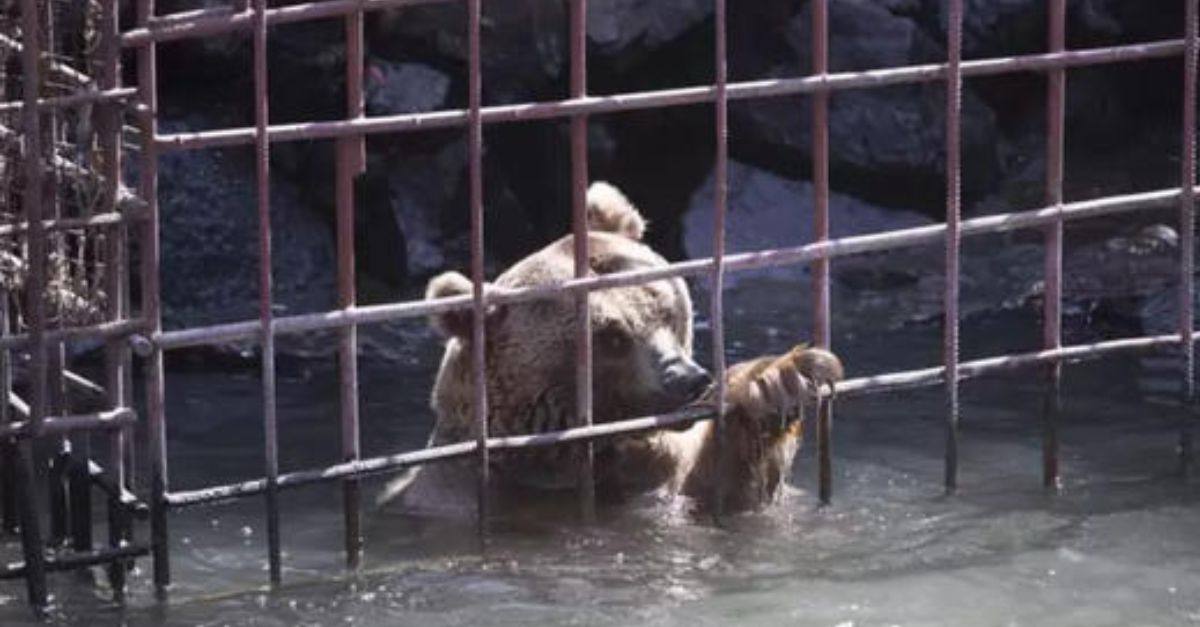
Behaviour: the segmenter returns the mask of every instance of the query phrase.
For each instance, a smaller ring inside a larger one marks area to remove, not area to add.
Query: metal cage
[[[564,100],[492,106],[481,103],[480,0],[462,0],[467,6],[468,108],[367,118],[363,98],[363,12],[451,0],[323,0],[267,9],[266,0],[239,0],[235,5],[158,16],[154,0],[136,0],[136,27],[120,29],[116,0],[104,0],[99,39],[104,63],[95,83],[67,96],[41,97],[38,76],[47,71],[38,0],[20,0],[23,39],[3,43],[22,57],[23,100],[0,103],[0,111],[21,113],[21,129],[0,129],[20,143],[23,214],[0,232],[28,243],[27,330],[13,333],[6,309],[0,341],[4,402],[0,426],[13,517],[20,516],[25,562],[0,570],[0,577],[25,577],[33,606],[46,604],[46,572],[107,562],[118,595],[123,588],[124,562],[149,552],[158,592],[171,582],[167,517],[169,510],[217,500],[262,494],[266,496],[270,582],[281,582],[278,490],[316,482],[341,481],[344,487],[346,564],[357,567],[362,549],[359,478],[365,475],[470,455],[478,459],[480,532],[485,530],[489,451],[533,446],[555,445],[703,420],[715,420],[719,435],[722,414],[695,410],[592,425],[591,352],[587,302],[591,291],[679,276],[706,276],[714,295],[710,310],[718,407],[724,407],[725,357],[722,296],[726,272],[793,264],[812,264],[815,344],[830,343],[830,264],[837,256],[945,242],[944,356],[942,365],[843,381],[837,388],[842,396],[943,383],[946,396],[945,488],[957,488],[959,380],[1015,367],[1036,366],[1045,370],[1043,479],[1052,488],[1059,479],[1057,427],[1062,363],[1126,351],[1167,348],[1178,351],[1186,414],[1181,427],[1181,460],[1191,457],[1191,409],[1195,400],[1193,302],[1197,50],[1197,0],[1187,0],[1185,38],[1100,48],[1066,49],[1064,0],[1049,0],[1046,53],[963,61],[962,53],[963,0],[949,0],[948,62],[851,72],[828,72],[828,0],[811,1],[813,74],[801,77],[729,83],[726,66],[726,0],[715,0],[715,82],[707,85],[600,96],[587,92],[586,0],[569,0],[570,92]],[[709,103],[713,104],[716,139],[713,256],[654,269],[588,277],[585,202],[588,115]],[[354,178],[365,167],[364,136],[465,126],[469,142],[471,296],[359,306],[356,301],[353,234]],[[163,332],[160,312],[158,158],[168,152],[254,144],[258,194],[260,286],[259,319]],[[924,82],[946,83],[946,220],[943,224],[833,239],[829,230],[829,99],[831,92]],[[1184,56],[1181,187],[1067,203],[1063,201],[1064,90],[1067,68]],[[457,309],[472,310],[476,440],[368,459],[359,454],[357,326]],[[482,134],[485,125],[553,118],[570,119],[575,279],[558,286],[484,292]],[[1063,346],[1061,332],[1063,226],[1065,221],[1177,206],[1181,232],[1178,333]],[[171,490],[168,474],[163,356],[166,351],[235,340],[261,342],[265,466],[263,478],[187,491]],[[804,245],[726,255],[724,233],[728,190],[727,109],[729,101],[795,95],[810,95],[816,239]],[[488,436],[483,315],[489,304],[535,299],[571,292],[577,303],[577,426],[562,431],[510,437]],[[1048,76],[1045,203],[1029,210],[962,220],[960,206],[960,115],[963,78],[1034,71]],[[275,317],[272,307],[269,150],[275,142],[335,138],[338,307],[321,313]],[[958,346],[960,238],[1015,229],[1041,229],[1046,237],[1043,350],[960,362]],[[255,126],[180,133],[159,132],[156,49],[162,42],[248,31],[253,41]],[[324,329],[338,329],[343,462],[285,474],[279,473],[275,400],[275,337]],[[347,98],[343,120],[271,124],[268,101],[266,48],[269,26],[334,16],[345,18]],[[46,557],[33,485],[33,441],[73,435],[83,461],[82,490],[97,484],[110,494],[110,539],[104,549],[92,549],[90,537],[77,539],[74,553]],[[64,217],[41,190],[57,158],[41,138],[42,117],[86,103],[103,112],[97,130],[104,163],[105,203],[96,213]],[[48,236],[67,229],[109,233],[104,257],[109,263],[105,320],[77,326],[48,324],[43,297]],[[61,414],[62,345],[79,340],[104,341],[106,410],[82,415]],[[148,515],[127,487],[129,430],[136,419],[130,381],[134,353],[142,360],[149,444]],[[129,115],[140,134],[137,190],[121,186],[121,121]],[[817,419],[820,500],[831,499],[830,404],[824,403]],[[13,355],[29,353],[29,400],[18,398],[10,388]],[[590,445],[580,467],[580,505],[586,517],[594,512]],[[104,430],[109,448],[107,469],[89,461],[86,436]],[[138,306],[130,304],[130,241],[140,252]],[[119,65],[123,48],[136,56],[136,86],[122,86]],[[134,541],[131,517],[147,514],[150,520],[150,538]]]

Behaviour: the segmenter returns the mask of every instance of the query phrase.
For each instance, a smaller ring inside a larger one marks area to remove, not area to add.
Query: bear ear
[[[636,207],[614,186],[605,182],[599,181],[591,184],[587,192],[587,212],[588,226],[590,230],[616,233],[640,242],[644,235],[647,223]]]
[[[459,272],[450,271],[441,274],[431,279],[427,287],[425,295],[426,299],[436,299],[468,295],[472,294],[472,281]],[[468,309],[459,309],[433,314],[430,319],[433,327],[447,337],[469,338],[472,333],[472,311]],[[489,318],[498,311],[493,305],[488,315]]]

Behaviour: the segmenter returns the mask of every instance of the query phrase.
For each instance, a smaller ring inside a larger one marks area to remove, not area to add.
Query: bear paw
[[[751,367],[745,379],[731,381],[730,399],[749,415],[758,416],[767,414],[793,417],[805,402],[816,402],[824,393],[832,396],[835,392],[835,384],[844,378],[843,366],[837,356],[828,351],[800,344],[785,354],[774,358],[763,358]]]

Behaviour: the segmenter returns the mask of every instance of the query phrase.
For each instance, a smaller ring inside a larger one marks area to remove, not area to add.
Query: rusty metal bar
[[[68,463],[74,454],[89,458],[91,451],[89,432],[78,430],[68,434],[59,435],[58,452],[53,459],[50,485],[51,545],[68,545],[78,551],[90,551],[93,547],[92,513],[89,478]],[[47,355],[47,389],[46,410],[48,415],[61,415],[67,413],[65,381],[63,375],[66,359],[64,342],[49,342],[45,347]],[[63,217],[62,190],[57,169],[48,169],[44,183],[48,191],[43,215],[48,215],[53,221]],[[53,59],[59,57],[57,47],[58,39],[57,16],[50,2],[42,5],[44,25],[44,56]],[[63,140],[59,109],[52,108],[43,112],[46,118],[42,130],[49,154],[54,154]],[[68,256],[65,237],[46,242],[53,248],[47,254],[61,258]],[[61,330],[64,322],[60,316],[55,316],[53,327]],[[47,286],[36,286],[41,292]],[[90,208],[84,212],[85,218],[90,212]],[[42,154],[33,157],[42,160]]]
[[[136,88],[119,88],[100,91],[85,91],[63,96],[41,98],[36,101],[36,106],[39,110],[65,108],[87,104],[103,105],[111,103],[123,103],[136,96]],[[12,101],[0,102],[0,113],[8,113],[22,111],[26,105],[26,102]]]
[[[27,324],[31,341],[30,351],[32,357],[29,374],[30,382],[31,420],[36,430],[47,410],[47,363],[45,295],[42,290],[46,284],[46,235],[42,227],[44,179],[42,169],[43,142],[40,115],[35,105],[40,89],[39,59],[42,55],[42,36],[36,0],[22,0],[21,7],[22,30],[25,40],[22,55],[23,96],[27,107],[23,110],[24,174],[22,203],[25,220],[28,224],[28,256],[29,272],[26,288]]]
[[[707,85],[672,89],[588,97],[556,101],[482,107],[481,114],[484,124],[522,122],[584,114],[598,114],[666,107],[704,104],[716,101],[716,86]],[[822,90],[835,91],[942,80],[946,78],[946,64],[928,64],[879,70],[829,74],[822,77],[771,79],[729,83],[727,94],[729,99],[736,100],[806,94]],[[1038,72],[1055,67],[1070,67],[1151,59],[1180,55],[1184,43],[1178,39],[1150,43],[991,59],[964,61],[961,66],[963,77],[983,76],[1017,72]],[[268,128],[271,141],[293,141],[331,138],[356,134],[393,133],[465,126],[470,112],[459,109],[424,113],[414,113],[356,119],[282,124]],[[247,127],[161,135],[156,139],[164,152],[246,144],[254,142],[254,129]]]
[[[673,427],[711,418],[713,412],[708,407],[693,407],[675,413],[652,416],[536,434],[487,438],[486,445],[489,450],[506,450],[586,441],[641,431]],[[280,475],[280,488],[287,488],[340,479],[347,476],[361,476],[396,470],[416,465],[466,457],[477,453],[479,441],[466,441],[334,465],[319,469],[299,471]],[[172,493],[169,497],[173,506],[182,507],[260,493],[265,489],[265,479],[256,479],[238,483]]]
[[[72,217],[56,219],[46,219],[41,221],[43,232],[50,232],[81,229],[96,227],[108,227],[121,224],[128,224],[143,221],[147,216],[142,212],[122,213],[112,212],[101,212],[88,217]],[[29,230],[29,222],[22,221],[17,223],[0,224],[0,237],[22,234]]]
[[[365,142],[362,136],[339,138],[337,145],[336,193],[338,274],[338,306],[344,308],[354,307],[356,302],[355,244],[355,177],[365,169]],[[353,462],[361,457],[359,418],[358,381],[358,335],[356,326],[352,325],[339,329],[339,378],[342,457],[344,462]],[[366,111],[363,90],[363,13],[355,11],[347,15],[345,27],[347,44],[346,65],[347,115],[349,119],[360,119]],[[363,541],[361,521],[361,485],[356,479],[348,479],[343,484],[344,545],[347,567],[353,569],[360,566]]]
[[[71,570],[113,562],[119,560],[127,560],[146,555],[150,550],[147,545],[130,545],[117,548],[99,549],[81,553],[47,557],[43,568],[48,572]],[[29,571],[26,567],[24,561],[0,567],[0,580],[14,579],[28,576]]]
[[[468,78],[468,149],[470,213],[471,279],[473,284],[472,297],[472,337],[470,345],[472,353],[473,417],[475,426],[478,480],[478,499],[477,503],[478,531],[481,542],[486,540],[488,513],[489,457],[486,443],[488,436],[488,421],[485,332],[487,304],[484,289],[484,221],[482,171],[483,120],[481,114],[482,100],[481,53],[481,0],[467,0]]]
[[[8,422],[0,426],[0,438],[24,438],[40,436],[61,435],[73,432],[97,429],[113,429],[133,424],[136,420],[136,413],[128,407],[119,407],[115,409],[85,414],[45,417],[40,426],[29,420]]]
[[[108,496],[107,508],[108,544],[111,550],[119,549],[132,539],[132,526],[122,498],[127,486],[126,461],[132,428],[116,429],[109,437],[107,480],[113,487]],[[121,149],[122,117],[120,108],[111,104],[101,108],[97,121],[98,136],[104,179],[103,203],[107,214],[124,218],[127,212],[118,210],[122,187]],[[105,287],[108,297],[106,314],[110,321],[120,321],[130,314],[127,249],[129,241],[127,227],[119,221],[107,232],[104,251],[107,268]],[[99,87],[103,90],[119,89],[120,77],[119,0],[106,0],[102,3],[99,29],[101,38]],[[111,341],[105,345],[105,384],[102,390],[110,407],[130,407],[133,403],[132,387],[129,383],[132,357],[128,344]],[[125,595],[127,564],[122,560],[112,562],[106,570],[115,601],[121,602]]]
[[[275,359],[275,334],[273,330],[272,251],[270,200],[269,142],[266,135],[269,113],[268,90],[266,0],[252,0],[253,16],[253,48],[254,94],[256,129],[255,153],[259,241],[259,312],[262,354],[262,378],[265,473],[267,479],[266,500],[269,576],[272,587],[281,584],[280,524],[277,481],[279,473]]]
[[[31,226],[28,235],[28,261],[30,268],[26,290],[29,335],[32,340],[30,378],[31,402],[29,422],[31,431],[36,435],[42,426],[47,406],[47,387],[45,329],[45,300],[42,291],[45,285],[46,237],[41,227],[43,196],[41,119],[36,104],[40,91],[41,28],[37,0],[21,0],[20,9],[23,38],[22,61],[23,95],[26,105],[23,111],[24,159],[24,185],[22,203],[24,216]],[[25,576],[29,603],[40,613],[47,604],[46,563],[40,526],[40,510],[34,490],[33,442],[28,440],[16,444],[6,451],[6,457],[12,459],[17,478],[22,547],[26,568]]]
[[[86,215],[81,218],[70,218],[43,220],[43,224],[49,230],[84,228],[97,224],[106,224],[114,220],[109,215],[92,222],[98,216]],[[118,208],[130,214],[129,219],[134,220],[140,219],[147,204],[122,185],[118,189]],[[64,171],[67,175],[82,178],[91,177],[92,173],[82,166],[57,154],[51,154],[49,162],[55,169]],[[0,142],[19,146],[22,141],[20,133],[4,125],[0,125]],[[24,233],[28,228],[28,224],[25,220],[0,225],[0,234]]]
[[[46,561],[41,526],[40,507],[34,492],[33,440],[26,440],[18,443],[0,442],[0,452],[9,462],[9,471],[15,475],[15,482],[17,489],[17,510],[20,528],[25,569],[26,586],[29,602],[36,612],[42,613],[47,605],[48,597],[46,581]]]
[[[137,69],[140,106],[138,110],[141,135],[139,174],[139,195],[147,202],[149,217],[140,230],[142,314],[151,333],[158,334],[162,331],[159,264],[161,255],[159,237],[158,190],[157,105],[157,50],[152,41],[137,50]],[[152,348],[145,356],[145,391],[149,453],[151,524],[151,543],[153,559],[153,576],[156,595],[160,600],[165,598],[170,581],[170,569],[166,495],[169,485],[164,397],[165,393],[165,377],[162,351]],[[145,25],[153,18],[156,0],[138,0],[136,7],[137,24]]]
[[[161,42],[200,37],[251,29],[253,25],[253,11],[226,6],[219,6],[176,13],[157,17],[148,24],[125,32],[122,37],[122,46],[127,47],[141,46],[151,42]],[[445,2],[449,0],[322,0],[268,9],[266,17],[268,26],[347,15],[358,12],[415,6]],[[244,6],[246,0],[237,0]]]
[[[814,241],[829,240],[829,131],[828,122],[830,91],[819,90],[812,93],[811,116],[812,137],[811,156],[812,166]],[[830,326],[830,274],[829,259],[823,258],[813,262],[814,344],[823,348],[829,348],[831,339]],[[810,4],[812,15],[812,73],[815,78],[828,76],[828,0],[814,0]]]
[[[11,449],[0,448],[0,532],[16,532],[18,525],[18,503],[17,499],[18,487],[16,481],[16,459],[10,455]],[[12,394],[12,358],[11,351],[0,348],[0,428],[12,422],[12,409],[8,400]],[[10,316],[9,291],[0,288],[0,339],[7,337],[10,331]]]
[[[1108,341],[1029,353],[993,357],[958,363],[958,378],[962,380],[987,374],[1046,364],[1055,361],[1075,362],[1116,354],[1171,348],[1178,345],[1178,335],[1170,334]],[[525,435],[486,438],[486,447],[490,450],[516,449],[532,446],[544,446],[598,439],[642,431],[674,427],[714,418],[712,407],[699,406],[672,413],[597,424],[587,427]],[[281,489],[396,470],[416,465],[466,457],[477,453],[480,443],[476,440],[455,443],[280,475],[278,484]],[[926,368],[850,379],[838,383],[835,387],[837,397],[847,398],[934,385],[945,382],[945,366]],[[266,479],[255,479],[237,483],[169,493],[167,498],[172,507],[183,507],[263,493],[266,488]],[[1200,331],[1192,337],[1200,339]]]
[[[943,359],[945,366],[947,421],[945,452],[944,484],[947,494],[953,494],[958,488],[958,448],[960,411],[958,374],[959,350],[959,302],[961,247],[961,131],[963,0],[950,0],[948,20],[948,71],[945,138],[946,144],[946,219]]]
[[[1061,207],[1063,203],[1063,169],[1065,98],[1065,71],[1060,68],[1050,69],[1047,75],[1047,88],[1046,203],[1047,207]],[[1043,295],[1043,346],[1049,350],[1061,346],[1063,223],[1060,217],[1045,227],[1045,287]],[[1061,407],[1061,392],[1062,370],[1060,363],[1050,363],[1046,369],[1046,386],[1043,405],[1043,485],[1048,489],[1057,489],[1060,481],[1058,430],[1058,417]],[[1066,29],[1066,0],[1050,0],[1048,7],[1048,36],[1050,52],[1055,53],[1065,49]]]
[[[872,234],[847,237],[764,251],[725,255],[727,270],[741,271],[804,263],[823,256],[832,258],[898,248],[941,243],[945,238],[946,224],[935,224]],[[469,308],[473,298],[465,295],[440,299],[383,304],[276,318],[274,331],[279,335],[332,329],[351,324],[368,324]],[[489,303],[501,304],[556,297],[564,290],[598,290],[650,282],[678,276],[699,276],[711,271],[712,259],[703,258],[669,264],[663,268],[622,272],[566,281],[560,285],[514,289],[493,286],[489,291]],[[1175,207],[1179,201],[1180,189],[1175,188],[1064,204],[1061,215],[1065,221],[1138,211]],[[167,350],[240,340],[253,340],[258,334],[258,321],[243,321],[158,333],[149,338],[133,338],[146,346]],[[1052,207],[1020,212],[979,217],[961,222],[962,236],[979,235],[1042,226],[1058,219],[1059,209]]]
[[[41,50],[39,45],[38,56],[41,65],[51,74],[72,84],[78,88],[88,88],[91,82],[90,77],[59,61],[54,55],[47,51]],[[25,49],[23,43],[0,33],[0,46],[22,55]]]
[[[588,118],[584,113],[570,117],[571,188],[573,233],[574,273],[576,278],[584,278],[590,274],[587,210],[588,164]],[[593,425],[593,389],[591,317],[589,304],[590,292],[575,292],[576,405],[575,410],[576,425],[583,427]],[[587,24],[587,0],[572,0],[570,4],[569,27],[570,55],[570,98],[582,98],[587,96],[586,44]],[[578,448],[578,493],[581,517],[587,525],[595,522],[594,449],[590,441]]]
[[[814,206],[814,242],[828,241],[830,233],[829,214],[829,127],[828,122],[830,91],[822,89],[812,93],[812,155]],[[813,271],[814,344],[823,348],[831,348],[831,327],[830,261],[828,256],[814,260]],[[816,419],[816,435],[818,451],[818,494],[821,504],[829,504],[832,496],[832,418],[829,403],[819,404]],[[815,0],[811,3],[812,17],[812,71],[815,77],[828,77],[828,0]]]
[[[100,339],[125,336],[146,331],[150,326],[142,320],[136,318],[118,321],[97,323],[92,325],[54,329],[47,331],[43,336],[43,343],[49,343],[82,339]],[[0,349],[30,349],[37,345],[37,340],[30,334],[14,334],[0,339]]]
[[[715,106],[715,149],[713,214],[713,262],[709,273],[710,293],[710,329],[716,411],[713,424],[716,455],[721,468],[728,453],[725,416],[727,387],[726,374],[726,356],[723,308],[725,264],[725,230],[728,200],[728,97],[727,0],[715,0],[715,56],[714,60],[716,97]],[[717,472],[714,487],[714,516],[719,520],[723,515],[727,487],[724,473]]]
[[[1193,456],[1195,419],[1196,415],[1195,344],[1187,339],[1192,336],[1194,327],[1195,223],[1196,149],[1197,122],[1196,118],[1198,55],[1200,51],[1200,10],[1197,0],[1186,0],[1183,104],[1182,123],[1181,222],[1180,233],[1181,255],[1181,267],[1179,305],[1179,325],[1182,355],[1181,369],[1184,410],[1182,414],[1183,425],[1180,431],[1179,456],[1181,471],[1185,477],[1189,474]]]

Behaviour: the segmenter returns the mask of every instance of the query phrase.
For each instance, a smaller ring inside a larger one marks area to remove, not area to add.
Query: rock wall
[[[431,273],[467,263],[466,149],[461,129],[370,137],[368,169],[358,182],[357,249],[361,293],[366,301],[415,294]],[[1163,61],[1072,71],[1068,84],[1068,195],[1074,197],[1152,188],[1177,182],[1179,62]],[[830,165],[835,190],[871,204],[879,229],[893,223],[889,208],[908,208],[939,220],[944,202],[944,88],[934,83],[834,93],[830,118]],[[702,106],[595,116],[589,124],[592,178],[609,178],[626,190],[652,220],[651,243],[676,259],[694,252],[685,247],[685,215],[712,169],[712,108]],[[589,3],[589,91],[602,94],[708,83],[712,78],[712,3],[704,0],[594,0]],[[485,185],[489,264],[502,266],[569,230],[569,147],[564,121],[492,126],[485,131]],[[1044,81],[1036,74],[967,80],[963,99],[964,196],[968,210],[1010,210],[1040,202]],[[367,14],[366,93],[371,116],[465,106],[465,20],[462,3],[450,2]],[[173,156],[163,165],[165,274],[226,267],[230,277],[241,277],[250,266],[235,265],[253,232],[253,168],[206,152]],[[331,141],[276,144],[272,152],[277,229],[277,280],[288,311],[325,306],[324,285],[332,286],[333,166]],[[568,82],[566,3],[555,0],[499,0],[484,3],[484,101],[486,105],[565,98]],[[237,34],[163,45],[159,55],[164,123],[172,129],[252,125],[249,37]],[[830,3],[830,66],[834,72],[935,62],[945,59],[945,0],[839,0]],[[274,122],[340,118],[344,113],[344,42],[340,20],[279,26],[270,33],[271,116]],[[809,3],[795,0],[730,2],[729,58],[732,81],[804,75],[811,71]],[[746,167],[798,181],[808,179],[811,135],[807,97],[736,102],[731,107],[731,153]],[[1076,0],[1069,2],[1069,45],[1083,47],[1180,36],[1182,1]],[[969,59],[1027,53],[1045,49],[1044,0],[968,0],[964,48]],[[253,313],[252,273],[230,282],[241,287],[194,288],[191,278],[169,278],[168,318],[186,325],[214,319],[203,309],[234,318]],[[160,13],[199,8],[209,0],[162,0]],[[320,299],[306,294],[321,285]]]

